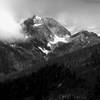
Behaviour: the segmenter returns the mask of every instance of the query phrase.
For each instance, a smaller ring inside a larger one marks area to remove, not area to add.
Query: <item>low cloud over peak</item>
[[[97,31],[99,34],[100,24],[100,15],[99,11],[100,7],[100,0],[41,0],[43,1],[39,0],[1,0],[6,2],[12,10],[16,16],[16,18],[19,22],[20,21],[24,18],[26,18],[33,15],[34,14],[41,16],[45,16],[52,17],[56,19],[66,26],[68,28],[71,30],[80,30],[89,27],[87,28],[92,30],[90,31]]]
[[[100,3],[100,0],[80,0],[87,3]]]

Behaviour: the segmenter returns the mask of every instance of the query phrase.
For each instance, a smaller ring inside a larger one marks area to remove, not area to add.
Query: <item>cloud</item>
[[[21,28],[20,24],[18,24],[14,17],[14,16],[7,4],[3,1],[0,1],[0,41],[3,40],[1,41],[6,41],[10,42],[20,40],[24,40],[25,38],[24,34],[22,34],[21,29]]]
[[[19,19],[19,20],[25,17],[32,16],[34,14],[38,14],[36,15],[43,16],[54,17],[54,18],[59,20],[60,19],[64,24],[65,22],[67,26],[72,27],[69,29],[73,29],[74,28],[73,25],[75,26],[75,25],[79,27],[79,25],[81,30],[82,26],[94,26],[99,27],[100,25],[100,15],[99,11],[100,7],[100,3],[97,2],[100,2],[100,0],[41,0],[43,1],[39,0],[9,0],[9,2],[12,7],[12,8],[16,14],[17,19]],[[76,23],[78,24],[75,24]]]
[[[87,3],[100,3],[100,0],[80,0]]]
[[[12,10],[16,16],[16,19],[19,21],[24,18],[26,18],[33,15],[33,14],[37,14],[37,15],[45,17],[44,16],[52,17],[56,19],[66,26],[68,28],[71,30],[79,30],[83,28],[90,27],[92,27],[94,31],[94,28],[91,26],[95,26],[96,31],[97,30],[100,29],[100,12],[99,14],[100,5],[99,0],[41,0],[43,1],[39,0],[5,0],[9,5],[9,6]]]
[[[89,14],[85,15],[83,14],[85,13],[81,14],[83,16],[80,16],[80,14],[76,14],[76,15],[72,13],[61,12],[63,13],[59,13],[56,18],[59,22],[63,25],[73,34],[74,34],[82,30],[87,30],[91,32],[100,33],[100,26],[99,28],[100,25],[100,24],[99,24],[89,16],[87,15]]]

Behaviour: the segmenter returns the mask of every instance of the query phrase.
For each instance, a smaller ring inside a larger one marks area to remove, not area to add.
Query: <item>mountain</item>
[[[13,42],[15,43],[0,42],[0,86],[1,100],[8,98],[11,100],[65,100],[99,100],[100,98],[100,43],[100,38],[96,33],[85,31],[84,30],[77,33],[73,35],[65,28],[59,23],[55,20],[51,18],[41,18],[37,16],[33,16],[33,17],[26,20],[21,24],[24,32],[27,36],[28,37],[25,42]],[[58,40],[55,42],[55,37],[60,40]]]
[[[50,56],[54,55],[54,56],[58,55],[56,56],[60,56],[74,52],[78,50],[78,51],[85,48],[93,46],[100,43],[100,37],[98,37],[96,33],[86,31],[82,31],[80,32],[75,34],[70,37],[68,41],[70,42],[66,43],[61,43],[60,41],[58,48],[57,46],[53,52],[49,54]]]
[[[46,54],[39,48],[44,48],[49,51],[51,51],[51,48],[48,46],[47,46],[49,39],[50,41],[52,36],[52,39],[55,31],[55,34],[59,34],[60,30],[63,34],[61,35],[66,35],[70,36],[70,32],[56,21],[54,19],[50,18],[46,18],[40,19],[40,17],[37,17],[36,15],[36,17],[25,20],[22,24],[22,27],[25,34],[27,34],[27,38],[28,37],[25,42],[14,42],[10,43],[4,42],[0,42],[0,56],[1,54],[0,63],[1,61],[0,66],[3,66],[0,69],[0,74],[1,80],[5,79],[9,79],[7,78],[10,77],[14,75],[15,78],[16,74],[19,76],[18,74],[23,72],[27,72],[27,70],[29,70],[33,72],[35,72],[41,68],[42,67],[44,67],[46,62],[45,58]]]

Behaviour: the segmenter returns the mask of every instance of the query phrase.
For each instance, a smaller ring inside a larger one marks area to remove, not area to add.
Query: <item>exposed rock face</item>
[[[95,100],[93,99],[98,100],[100,99],[99,93],[100,89],[100,37],[98,37],[95,33],[86,31],[82,31],[71,36],[70,32],[61,25],[58,22],[51,18],[42,18],[35,16],[25,21],[22,25],[24,30],[28,37],[25,42],[19,43],[10,43],[0,42],[0,90],[2,99],[8,98],[11,100],[65,100]],[[57,42],[53,42],[55,39],[54,35],[58,38]],[[46,51],[47,49],[48,53],[46,55]],[[5,94],[5,97],[2,95]],[[50,43],[50,45],[47,44]]]
[[[49,55],[51,56],[55,55],[53,56],[60,56],[74,52],[78,50],[85,49],[83,48],[91,47],[92,46],[100,43],[100,37],[99,37],[94,33],[93,33],[86,31],[82,31],[76,34],[71,36],[68,41],[70,42],[66,43],[63,43],[59,42],[59,46],[55,48],[53,52],[48,55],[49,57]]]
[[[54,41],[54,39],[55,35],[61,37],[65,37],[63,36],[67,37],[70,37],[71,35],[71,33],[59,23],[55,20],[52,18],[41,18],[36,16],[32,18],[25,21],[24,22],[22,25],[27,35],[28,34],[30,37],[31,35],[32,40],[37,40],[44,45],[42,45],[42,48],[46,48],[47,49],[46,45],[47,46],[48,46],[48,42],[50,41]],[[28,21],[32,20],[33,23],[31,23]],[[27,22],[28,23],[28,27],[27,24]]]

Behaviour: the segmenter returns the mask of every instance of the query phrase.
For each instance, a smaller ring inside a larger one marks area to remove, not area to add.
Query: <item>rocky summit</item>
[[[9,43],[0,41],[0,94],[1,100],[5,100],[7,98],[11,100],[95,100],[93,99],[98,100],[100,99],[100,38],[97,34],[93,32],[89,32],[84,30],[77,33],[73,35],[63,26],[58,22],[52,18],[48,18],[46,17],[42,18],[37,16],[33,16],[32,18],[29,18],[21,23],[21,25],[23,29],[24,34],[27,35],[26,40],[25,42],[14,42]]]

